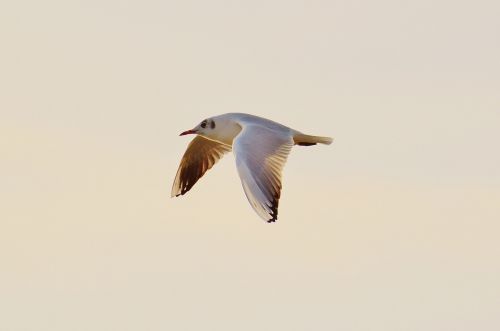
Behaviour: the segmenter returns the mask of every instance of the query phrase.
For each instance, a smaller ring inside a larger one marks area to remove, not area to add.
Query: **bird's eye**
[[[204,121],[201,123],[201,127],[204,128],[205,128],[207,123],[208,122]]]

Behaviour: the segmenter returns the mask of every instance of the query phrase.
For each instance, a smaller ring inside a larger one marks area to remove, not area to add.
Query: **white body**
[[[313,145],[317,143],[330,144],[333,140],[327,137],[309,136],[273,121],[252,115],[240,113],[228,113],[205,120],[192,130],[185,131],[180,135],[193,134],[199,135],[190,144],[181,161],[172,190],[172,196],[184,195],[225,153],[232,150],[235,156],[237,168],[245,193],[251,205],[260,217],[269,222],[274,222],[277,218],[279,200],[281,192],[281,173],[292,146],[296,145]]]

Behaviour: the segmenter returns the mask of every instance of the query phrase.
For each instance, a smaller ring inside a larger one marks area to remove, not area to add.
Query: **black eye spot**
[[[205,128],[207,123],[206,120],[202,122],[201,125],[202,128]]]
[[[210,126],[211,124],[211,129],[214,129],[215,127],[216,126],[214,121],[212,119]]]

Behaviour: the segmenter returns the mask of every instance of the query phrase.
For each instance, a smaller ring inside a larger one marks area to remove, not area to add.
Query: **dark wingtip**
[[[270,215],[268,216],[271,216],[271,219],[267,220],[267,223],[275,223],[278,217],[278,208],[280,195],[280,191],[279,190],[276,194],[275,192],[274,198],[270,207],[271,207]]]
[[[270,215],[272,218],[268,220],[267,219],[267,223],[272,223],[276,222],[278,216],[277,213],[277,208],[278,207],[274,208],[271,215]]]

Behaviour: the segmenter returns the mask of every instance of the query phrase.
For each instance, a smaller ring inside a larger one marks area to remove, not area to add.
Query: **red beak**
[[[195,134],[198,132],[195,130],[188,130],[183,132],[179,135],[181,136],[191,134]]]

